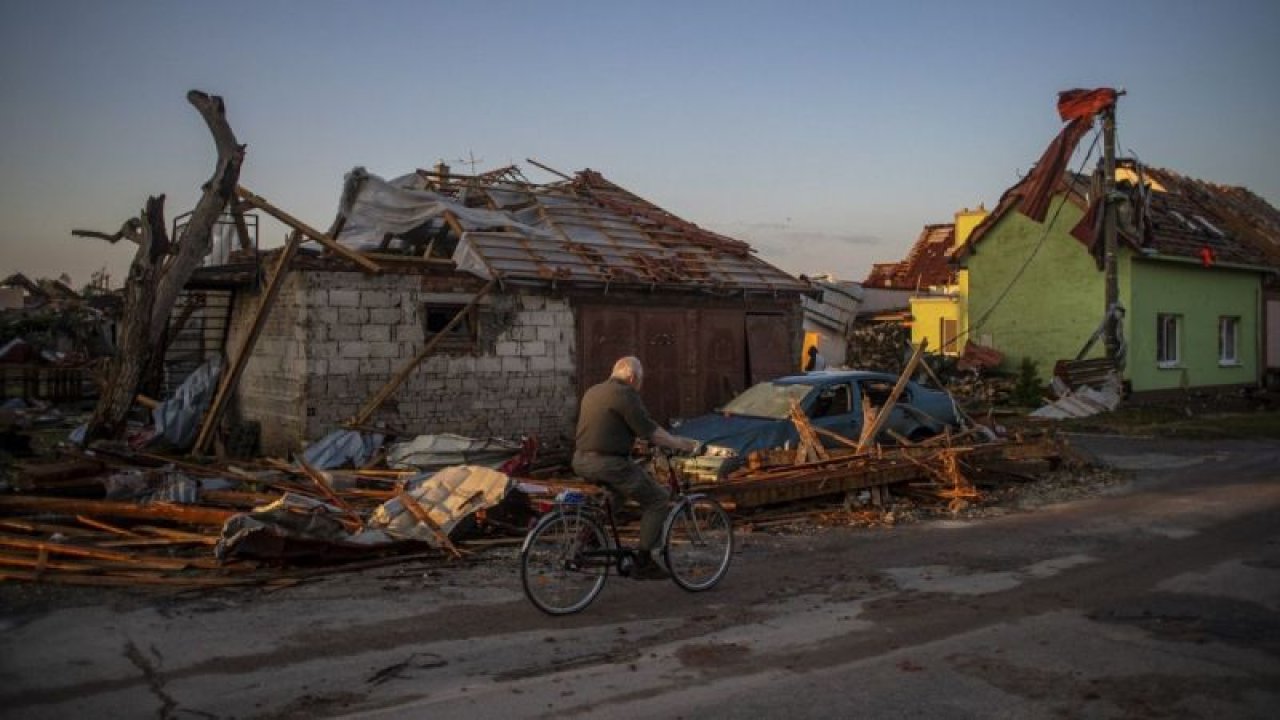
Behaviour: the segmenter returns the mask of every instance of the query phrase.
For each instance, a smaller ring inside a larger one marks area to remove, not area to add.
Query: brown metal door
[[[747,365],[752,384],[795,373],[799,370],[791,353],[791,330],[784,315],[747,314],[746,319],[746,329],[748,354]]]
[[[616,360],[627,355],[640,355],[636,329],[636,312],[613,308],[588,306],[581,309],[579,316],[581,326],[579,356],[579,397],[590,387],[608,378]]]
[[[740,310],[705,310],[701,312],[698,340],[701,395],[694,413],[701,414],[722,406],[745,389],[747,377],[745,367],[744,313]]]
[[[686,334],[688,330],[684,310],[650,310],[637,312],[637,320],[641,350],[638,354],[644,366],[645,374],[642,396],[651,416],[665,427],[670,419],[682,416],[682,397],[685,386],[683,368],[688,360]]]

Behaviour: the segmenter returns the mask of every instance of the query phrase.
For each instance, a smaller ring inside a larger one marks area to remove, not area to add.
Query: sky
[[[196,88],[223,97],[232,129],[248,148],[240,183],[312,226],[327,227],[334,217],[344,174],[358,165],[388,179],[442,161],[465,173],[517,163],[535,183],[556,179],[524,162],[529,157],[568,174],[587,167],[689,221],[751,243],[760,257],[791,273],[862,280],[873,263],[900,260],[926,224],[950,222],[956,210],[991,206],[1030,167],[1061,127],[1055,100],[1062,89],[1107,86],[1125,89],[1117,109],[1120,153],[1203,180],[1246,187],[1280,206],[1280,4],[1273,0],[1016,2],[907,0],[823,2],[597,1],[274,0],[202,2],[183,0],[0,0],[0,275],[70,276],[76,288],[104,268],[117,286],[124,280],[134,247],[71,236],[77,228],[114,232],[153,195],[165,194],[168,218],[191,209],[214,168],[214,142],[185,93]],[[281,245],[286,229],[264,220],[260,245]]]

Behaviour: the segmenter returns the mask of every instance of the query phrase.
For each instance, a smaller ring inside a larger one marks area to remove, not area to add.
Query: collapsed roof
[[[513,166],[474,176],[451,175],[445,166],[430,171],[423,170],[388,181],[357,168],[347,175],[340,212],[342,227],[335,239],[353,249],[452,259],[459,270],[505,283],[566,284],[581,286],[694,287],[714,293],[804,293],[810,286],[757,257],[747,243],[709,231],[674,215],[605,179],[599,172],[588,169],[549,184],[532,184]]]
[[[956,284],[956,270],[950,262],[955,246],[955,224],[926,224],[905,260],[895,263],[879,263],[874,265],[863,283],[863,287],[894,289],[908,289],[917,290]]]
[[[1206,265],[1226,263],[1254,267],[1280,267],[1280,212],[1248,189],[1215,184],[1183,176],[1171,170],[1144,166],[1131,159],[1117,159],[1117,192],[1125,197],[1118,210],[1117,239],[1148,257],[1166,256],[1197,259]],[[1069,172],[1062,174],[1052,191],[1087,211],[1070,233],[1101,260],[1100,203],[1101,193],[1098,181]],[[976,227],[956,256],[968,254],[1004,216],[1015,210],[1022,211],[1032,173],[1004,193],[996,209]]]

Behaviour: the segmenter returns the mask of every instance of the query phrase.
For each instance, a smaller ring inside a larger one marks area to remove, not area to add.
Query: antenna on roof
[[[470,175],[474,176],[477,174],[476,169],[479,164],[484,162],[484,160],[475,158],[473,152],[468,148],[468,153],[466,158],[459,158],[454,162],[470,165],[471,170]]]

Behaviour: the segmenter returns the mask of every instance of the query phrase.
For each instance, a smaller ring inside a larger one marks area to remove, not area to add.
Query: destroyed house
[[[1276,323],[1274,285],[1280,246],[1280,214],[1265,201],[1246,190],[1187,178],[1174,172],[1122,159],[1117,166],[1117,270],[1121,319],[1121,376],[1135,394],[1151,396],[1194,388],[1235,388],[1257,385],[1271,362],[1268,350],[1280,337],[1268,329],[1268,306]],[[996,209],[973,232],[956,257],[968,274],[966,331],[977,343],[1001,351],[1011,371],[1026,357],[1035,362],[1042,378],[1086,351],[1084,358],[1101,358],[1102,342],[1089,344],[1104,317],[1105,301],[1099,182],[1071,173],[1061,173],[1048,189],[1051,196],[1043,223],[1026,215],[1023,206],[1034,172],[1007,190]]]
[[[222,309],[224,330],[202,335],[203,348],[235,358],[249,338],[252,345],[225,425],[260,424],[262,451],[276,453],[294,450],[339,426],[386,427],[400,433],[454,433],[474,437],[536,435],[545,446],[571,443],[580,393],[607,377],[616,358],[633,353],[645,363],[644,399],[659,423],[708,411],[755,382],[793,371],[801,340],[801,297],[810,286],[756,257],[749,246],[676,217],[588,170],[545,184],[530,183],[515,166],[475,176],[458,176],[442,165],[387,182],[358,169],[348,175],[338,218],[325,238],[344,251],[323,253],[305,246],[290,260],[255,338],[252,325],[280,249],[254,260],[198,270],[186,292],[223,295],[202,305]],[[197,325],[219,322],[208,316]]]

